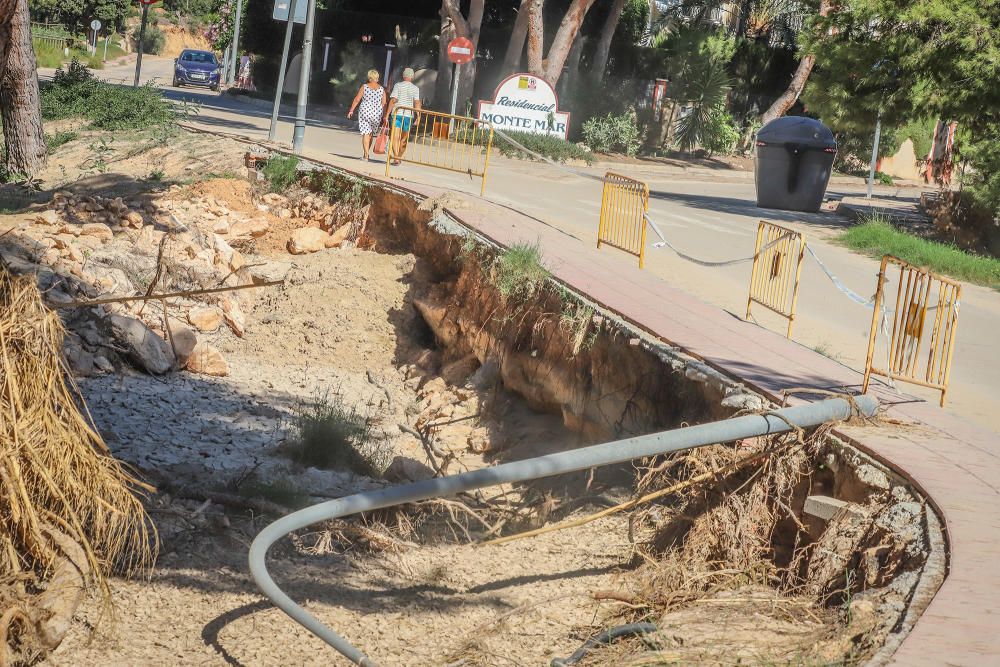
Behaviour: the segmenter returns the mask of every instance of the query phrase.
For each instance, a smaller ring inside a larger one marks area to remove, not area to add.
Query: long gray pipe
[[[295,620],[353,662],[364,667],[374,667],[376,663],[342,637],[298,605],[276,585],[266,568],[266,555],[272,545],[287,534],[318,522],[405,503],[452,495],[498,484],[520,482],[720,443],[791,431],[790,423],[804,429],[855,416],[851,401],[839,398],[778,410],[768,415],[753,415],[605,443],[514,462],[469,472],[361,493],[311,506],[286,516],[265,527],[253,541],[249,554],[250,571],[259,588],[272,602]],[[858,396],[853,403],[864,417],[874,417],[878,403],[872,396]]]

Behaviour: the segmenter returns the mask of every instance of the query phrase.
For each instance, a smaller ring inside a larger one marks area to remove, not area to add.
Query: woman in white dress
[[[347,115],[350,119],[357,108],[358,112],[358,120],[359,130],[362,136],[363,155],[361,159],[367,161],[369,157],[372,135],[379,131],[384,107],[386,101],[384,88],[378,83],[379,73],[373,69],[367,72],[367,81],[359,90],[350,107]]]

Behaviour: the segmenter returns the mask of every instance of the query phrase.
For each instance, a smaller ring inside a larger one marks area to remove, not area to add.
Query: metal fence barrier
[[[864,377],[863,392],[867,391],[872,374],[940,390],[940,406],[944,406],[950,375],[960,303],[961,283],[938,275],[887,254],[882,260],[876,295]],[[876,338],[881,327],[888,338],[886,365],[884,369],[874,366]],[[885,304],[887,296],[884,289],[889,279],[888,272],[897,268],[899,273],[894,311],[889,312]],[[925,325],[930,310],[936,311],[928,341]],[[920,357],[926,353],[926,365],[921,368]],[[891,334],[886,331],[890,316],[892,320]]]
[[[786,337],[791,338],[797,303],[798,290],[806,245],[804,238],[800,233],[765,221],[760,221],[757,232],[746,312],[746,319],[750,320],[752,304],[756,303],[789,320]]]
[[[643,269],[646,240],[646,215],[648,211],[649,189],[647,183],[609,171],[605,175],[600,215],[597,248],[605,244],[639,257],[639,267]]]
[[[482,177],[481,196],[484,192],[493,138],[492,124],[482,120],[439,112],[396,106],[393,111],[390,125],[389,146],[386,152],[386,177],[390,176],[390,168],[394,161],[408,162],[467,174],[471,177]]]

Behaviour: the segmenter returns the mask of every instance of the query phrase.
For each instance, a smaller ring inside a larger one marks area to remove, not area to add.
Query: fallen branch
[[[736,471],[774,453],[777,449],[769,449],[731,463],[718,469],[712,470],[671,486],[587,516],[569,522],[547,526],[537,529],[495,539],[482,543],[486,545],[497,545],[523,538],[532,537],[559,530],[581,526],[612,514],[629,510],[637,506],[670,494],[679,492],[703,482],[714,480],[720,475]]]
[[[139,296],[117,297],[89,300],[81,300],[53,305],[56,308],[86,307],[114,303],[121,303],[137,301],[160,300],[177,297],[186,297],[217,293],[282,285],[285,281],[272,281],[264,283],[222,287],[183,291],[168,293]]]

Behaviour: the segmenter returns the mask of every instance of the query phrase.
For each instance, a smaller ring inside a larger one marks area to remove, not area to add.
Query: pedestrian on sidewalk
[[[371,141],[373,135],[379,131],[385,105],[385,90],[379,83],[379,72],[372,68],[367,74],[367,82],[362,85],[352,103],[347,115],[350,119],[359,105],[358,120],[359,130],[362,136],[363,156],[361,160],[369,161]]]
[[[415,74],[412,68],[408,67],[403,70],[402,76],[403,81],[396,83],[393,88],[385,115],[386,123],[392,116],[390,151],[394,165],[398,165],[405,152],[411,127],[416,121],[415,110],[421,110],[420,90],[412,81]],[[393,109],[398,106],[402,108],[397,113],[393,114]]]

